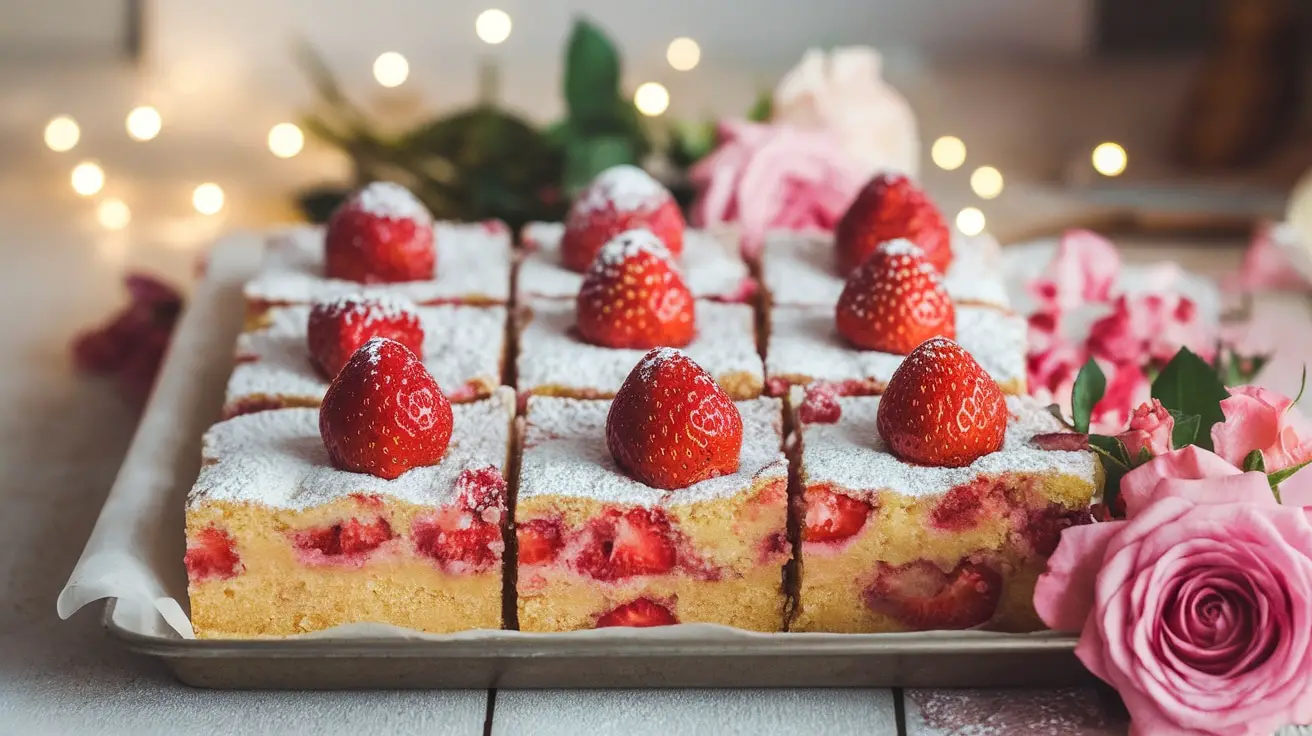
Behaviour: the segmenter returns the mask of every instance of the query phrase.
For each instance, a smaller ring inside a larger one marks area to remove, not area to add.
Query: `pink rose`
[[[693,220],[702,226],[736,222],[739,226],[745,255],[753,258],[759,253],[766,231],[774,228],[798,230],[815,229],[832,231],[866,180],[861,167],[853,163],[836,140],[828,134],[789,126],[732,121],[720,125],[720,145],[715,151],[692,168],[689,175],[699,194],[693,206]]]
[[[1052,311],[1065,312],[1089,302],[1104,302],[1109,301],[1121,264],[1118,252],[1109,240],[1088,230],[1069,230],[1062,235],[1055,255],[1046,268],[1042,276],[1029,283],[1030,292],[1043,308]]]
[[[1064,530],[1058,547],[1036,586],[1034,604],[1041,618],[1053,629],[1082,632],[1075,652],[1088,669],[1118,690],[1132,717],[1133,734],[1269,734],[1282,725],[1312,721],[1312,605],[1312,526],[1304,509],[1277,505],[1261,472],[1185,481],[1158,472],[1150,503],[1125,520],[1072,527]]]
[[[1195,445],[1188,445],[1180,449],[1159,455],[1149,462],[1129,472],[1122,478],[1120,486],[1120,498],[1124,504],[1127,517],[1132,518],[1151,503],[1163,482],[1169,480],[1192,480],[1224,477],[1242,474],[1239,469],[1219,456]],[[1274,501],[1268,484],[1262,488],[1261,498],[1252,500],[1265,502],[1267,497]]]
[[[1128,429],[1117,436],[1128,450],[1131,459],[1136,458],[1142,449],[1147,449],[1152,456],[1164,455],[1172,450],[1172,433],[1174,426],[1173,418],[1157,399],[1152,399],[1149,403],[1141,404],[1131,413]]]
[[[1225,421],[1212,426],[1212,440],[1217,453],[1233,464],[1242,467],[1245,457],[1254,450],[1261,450],[1266,471],[1271,472],[1297,465],[1312,458],[1312,424],[1294,407],[1291,399],[1276,392],[1253,386],[1229,387],[1230,397],[1220,402]]]

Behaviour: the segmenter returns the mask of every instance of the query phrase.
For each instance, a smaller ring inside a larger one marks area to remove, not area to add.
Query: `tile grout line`
[[[892,688],[896,723],[898,736],[907,736],[906,709],[904,698],[904,688]]]
[[[485,718],[483,730],[483,736],[491,736],[493,727],[497,689],[491,688],[487,690],[487,697],[485,713]]]

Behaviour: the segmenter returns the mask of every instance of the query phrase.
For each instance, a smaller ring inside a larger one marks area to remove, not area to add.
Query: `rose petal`
[[[1159,482],[1149,499],[1149,503],[1168,497],[1184,498],[1198,504],[1220,504],[1231,503],[1265,505],[1278,505],[1265,474],[1258,472],[1247,472],[1238,474],[1200,479],[1166,478]]]
[[[1120,493],[1125,503],[1127,515],[1132,518],[1154,500],[1157,486],[1161,481],[1169,479],[1196,479],[1237,475],[1243,472],[1215,454],[1194,445],[1159,456],[1126,474],[1121,480]]]
[[[1065,528],[1061,533],[1059,544],[1049,559],[1046,572],[1039,577],[1036,583],[1034,597],[1035,610],[1049,628],[1060,631],[1079,632],[1093,607],[1094,591],[1097,577],[1109,540],[1124,526],[1126,522],[1105,522]]]

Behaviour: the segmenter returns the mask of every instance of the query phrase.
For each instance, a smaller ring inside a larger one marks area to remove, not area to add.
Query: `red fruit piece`
[[[341,523],[329,526],[304,530],[296,533],[293,538],[296,547],[308,551],[315,550],[329,557],[363,555],[377,548],[396,537],[386,519],[379,518],[369,523],[364,523],[354,517]]]
[[[542,564],[554,561],[563,545],[563,532],[560,522],[554,519],[540,518],[518,524],[516,530],[519,564],[530,565]]]
[[[836,307],[836,325],[840,334],[858,348],[905,355],[926,340],[937,336],[955,339],[955,310],[938,272],[925,258],[921,250],[906,240],[895,240],[880,244],[866,260],[849,276]]]
[[[627,627],[645,627],[673,625],[678,623],[678,619],[666,608],[646,598],[640,598],[620,606],[600,616],[596,624],[596,628],[614,627],[618,626]]]
[[[621,165],[602,171],[576,199],[567,216],[561,247],[562,263],[571,270],[583,272],[589,267],[602,247],[620,233],[637,228],[647,229],[660,239],[675,258],[680,256],[685,225],[682,213],[670,192],[644,171],[634,166]]]
[[[661,511],[633,507],[624,513],[614,508],[589,521],[584,530],[585,541],[576,561],[578,569],[596,579],[610,581],[641,575],[654,575],[667,573],[675,567],[677,556],[668,519]]]
[[[417,553],[439,562],[444,570],[453,574],[466,574],[486,571],[499,562],[504,551],[504,541],[499,523],[486,521],[474,511],[465,509],[448,509],[432,517],[416,519],[412,527],[412,537]]]
[[[921,561],[895,567],[880,562],[874,581],[864,592],[864,601],[869,608],[893,617],[911,630],[965,629],[983,625],[993,618],[1002,590],[1001,575],[989,566],[965,561],[946,574],[931,562]]]
[[[243,569],[232,538],[224,531],[215,527],[209,527],[188,540],[188,546],[183,559],[191,582],[202,582],[211,578],[224,579],[235,577]]]
[[[815,382],[806,387],[804,399],[798,410],[798,417],[801,422],[809,424],[830,424],[838,422],[841,417],[841,407],[838,401],[838,394],[836,388],[831,384],[823,382]]]
[[[647,230],[634,230],[622,233],[603,247],[587,271],[576,300],[577,328],[583,339],[592,344],[615,348],[652,348],[662,346],[683,347],[695,336],[694,300],[669,252],[657,237]]]
[[[479,514],[486,522],[499,523],[501,512],[505,509],[507,486],[506,482],[498,468],[490,465],[479,468],[464,469],[456,480],[457,495],[463,506]]]
[[[325,274],[331,278],[367,283],[384,283],[434,279],[436,260],[432,214],[406,187],[388,182],[374,182],[357,191],[338,207],[330,217],[325,238]]]
[[[681,352],[671,348],[658,348],[647,353],[633,369],[616,394],[608,414],[606,429],[607,445],[617,464],[632,477],[653,487],[664,489],[683,488],[700,481],[737,471],[742,442],[742,419],[735,404],[707,372]]]
[[[809,486],[804,493],[805,512],[802,535],[804,541],[810,543],[838,542],[852,537],[862,529],[873,509],[869,504],[820,486]]]
[[[836,231],[836,254],[841,274],[848,274],[868,258],[880,243],[897,239],[909,240],[923,251],[928,261],[941,273],[946,273],[952,258],[950,231],[941,213],[924,192],[902,174],[878,174],[863,188],[839,222]]]
[[[400,343],[416,354],[422,354],[424,333],[417,314],[409,301],[388,297],[365,297],[353,296],[315,303],[310,312],[307,328],[307,345],[311,359],[321,375],[331,380],[366,341],[374,337],[384,337]]]
[[[932,338],[914,350],[894,373],[879,403],[877,419],[877,431],[892,453],[903,460],[928,466],[961,467],[1002,448],[1008,415],[1004,397],[994,381],[967,352],[954,342],[943,338]]]
[[[1094,514],[1088,509],[1069,509],[1057,504],[1049,504],[1046,508],[1029,510],[1020,531],[1021,535],[1034,553],[1040,556],[1047,557],[1053,553],[1058,545],[1063,529],[1094,522]]]
[[[997,486],[985,478],[981,477],[969,483],[952,488],[934,507],[930,513],[930,521],[933,526],[948,531],[960,531],[975,527],[984,518],[986,509],[995,508],[1001,497]]]
[[[372,338],[353,355],[329,386],[320,411],[320,432],[333,467],[394,480],[409,469],[439,464],[446,451],[451,436],[453,416],[449,402],[414,353],[400,343],[384,338]]]

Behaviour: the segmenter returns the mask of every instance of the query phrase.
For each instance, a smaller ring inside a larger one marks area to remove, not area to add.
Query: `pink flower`
[[[1191,299],[1174,292],[1164,291],[1117,297],[1111,313],[1098,320],[1091,326],[1088,341],[1089,350],[1095,357],[1119,364],[1128,362],[1165,364],[1184,346],[1201,356],[1209,358],[1214,349],[1213,338],[1199,316],[1196,305]]]
[[[1118,252],[1109,240],[1088,230],[1069,230],[1062,235],[1055,255],[1040,278],[1031,281],[1028,289],[1043,309],[1059,312],[1068,311],[1089,302],[1104,302],[1109,301],[1121,264]]]
[[[75,366],[80,371],[92,374],[115,374],[121,389],[132,400],[141,402],[148,396],[170,341],[173,328],[182,308],[182,297],[174,288],[154,277],[142,274],[129,274],[124,280],[130,299],[130,304],[101,326],[84,332],[75,338],[70,348]]]
[[[1164,455],[1172,450],[1172,432],[1174,428],[1174,419],[1157,399],[1152,399],[1149,403],[1141,404],[1131,413],[1128,429],[1117,436],[1127,447],[1131,460],[1137,457],[1142,449],[1147,449],[1152,456]]]
[[[1137,363],[1125,363],[1111,368],[1103,398],[1094,406],[1091,418],[1091,431],[1102,434],[1116,434],[1126,428],[1130,420],[1133,409],[1149,400],[1151,387],[1146,375]],[[1107,374],[1108,367],[1100,365]]]
[[[1156,499],[1155,495],[1166,480],[1192,480],[1240,475],[1239,469],[1219,456],[1195,445],[1188,445],[1180,449],[1159,455],[1149,462],[1129,472],[1122,478],[1120,486],[1120,497],[1124,504],[1127,517],[1132,518]],[[1265,502],[1267,496],[1274,500],[1268,484],[1262,488],[1261,498],[1254,501]]]
[[[1212,437],[1217,453],[1233,464],[1242,467],[1245,457],[1254,450],[1261,450],[1266,471],[1271,472],[1297,465],[1312,458],[1312,424],[1295,409],[1292,400],[1276,392],[1253,386],[1237,386],[1229,389],[1230,397],[1220,402],[1225,421],[1212,426]]]
[[[1082,632],[1075,652],[1088,669],[1119,691],[1133,719],[1132,733],[1269,734],[1282,725],[1312,721],[1312,525],[1304,509],[1277,505],[1262,473],[1239,473],[1229,464],[1196,448],[1192,458],[1164,456],[1127,475],[1126,479],[1159,462],[1164,466],[1143,477],[1156,477],[1147,506],[1135,505],[1128,520],[1069,527],[1036,586],[1034,604],[1041,618],[1053,629]],[[1233,475],[1192,480],[1178,478],[1162,468],[1205,472],[1225,466]]]
[[[1257,228],[1246,251],[1239,273],[1225,281],[1226,289],[1250,291],[1266,288],[1286,290],[1302,290],[1308,288],[1308,283],[1291,261],[1290,252],[1297,254],[1306,262],[1307,256],[1297,241],[1297,234],[1289,224],[1274,225],[1265,222]]]
[[[694,221],[703,226],[737,222],[741,232],[744,252],[749,258],[758,255],[766,231],[774,228],[798,230],[813,229],[832,230],[866,180],[862,168],[853,162],[836,139],[827,133],[788,126],[731,121],[720,124],[720,147],[691,169],[689,176],[700,194],[693,206]]]

